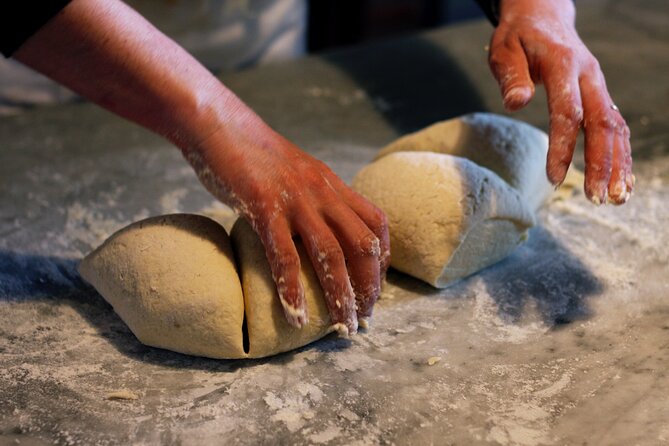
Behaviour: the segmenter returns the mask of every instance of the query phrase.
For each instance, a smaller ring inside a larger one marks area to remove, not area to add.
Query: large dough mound
[[[377,159],[392,153],[402,151],[427,151],[448,154],[466,158],[483,167],[487,168],[495,173],[518,191],[530,209],[537,210],[553,190],[546,176],[544,167],[548,149],[548,136],[542,131],[526,123],[499,115],[487,113],[473,113],[464,116],[437,123],[419,131],[400,138],[382,149],[377,156]]]
[[[466,159],[445,154],[428,152],[398,152],[382,157],[359,172],[353,182],[353,188],[378,206],[388,215],[391,244],[391,264],[395,268],[427,282],[436,287],[443,287],[453,281],[471,274],[505,257],[527,237],[526,231],[534,222],[533,214],[518,192],[493,172]]]
[[[235,244],[240,263],[243,286],[239,279],[229,238],[224,229],[217,223],[206,217],[187,214],[176,214],[151,218],[132,224],[116,233],[83,260],[79,268],[81,275],[99,291],[142,343],[183,353],[214,358],[233,358],[262,357],[300,347],[323,336],[332,330],[320,287],[302,248],[302,275],[311,323],[301,330],[289,326],[286,322],[274,287],[262,244],[247,224],[238,222],[233,230]],[[245,311],[247,320],[244,328]]]

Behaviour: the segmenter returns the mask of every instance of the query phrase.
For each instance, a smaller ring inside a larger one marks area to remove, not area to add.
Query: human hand
[[[303,288],[299,278],[300,262],[293,238],[299,236],[308,253],[324,292],[326,302],[334,327],[342,334],[356,333],[359,324],[365,326],[380,292],[381,282],[389,265],[390,255],[389,236],[385,215],[361,196],[347,187],[326,165],[305,153],[257,119],[250,117],[253,123],[238,129],[221,129],[193,149],[185,150],[185,154],[210,192],[244,216],[262,239],[286,318],[291,325],[299,328],[308,322]]]
[[[379,295],[381,282],[389,263],[389,236],[384,214],[348,187],[322,163],[304,153],[272,130],[204,67],[186,52],[121,1],[90,0],[71,3],[26,41],[15,54],[18,60],[60,82],[102,106],[165,137],[180,148],[193,165],[202,181],[217,198],[232,206],[248,220],[262,239],[285,314],[290,324],[299,327],[308,322],[302,285],[299,280],[300,262],[292,236],[300,236],[309,254],[322,287],[333,324],[340,332],[352,333],[371,316],[373,306]]]
[[[524,107],[533,97],[536,84],[545,84],[550,117],[550,139],[546,170],[549,180],[556,186],[563,182],[572,159],[577,136],[582,126],[585,134],[585,194],[596,205],[609,201],[615,204],[623,204],[630,198],[635,180],[633,175],[629,128],[608,92],[603,74],[597,61],[580,39],[574,27],[575,11],[572,0],[502,0],[500,22],[492,37],[489,56],[490,67],[500,86],[506,109],[514,111]]]

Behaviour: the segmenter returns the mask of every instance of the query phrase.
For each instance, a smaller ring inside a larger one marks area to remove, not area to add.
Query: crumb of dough
[[[345,324],[341,323],[335,323],[337,324],[333,324],[332,328],[336,331],[338,332],[339,336],[345,337],[349,337],[349,332],[348,328]]]
[[[438,356],[433,356],[429,358],[428,357],[427,364],[430,366],[434,365],[439,362],[440,362],[442,358]]]
[[[136,400],[140,397],[135,393],[128,390],[119,390],[117,391],[110,392],[106,395],[106,399],[111,400]]]

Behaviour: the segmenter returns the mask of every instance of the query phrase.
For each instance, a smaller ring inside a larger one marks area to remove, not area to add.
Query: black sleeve
[[[499,22],[499,12],[500,0],[475,0],[484,12],[490,21],[494,26],[497,26]]]
[[[72,0],[4,0],[0,5],[0,51],[5,57],[9,57],[28,39],[68,4]]]

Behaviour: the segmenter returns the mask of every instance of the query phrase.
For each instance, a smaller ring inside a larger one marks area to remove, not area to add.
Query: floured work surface
[[[653,34],[648,32],[661,10],[629,12],[625,3],[594,2],[579,8],[581,30],[603,63],[618,106],[629,118],[637,154],[638,192],[625,207],[593,209],[582,197],[540,213],[540,226],[531,231],[530,241],[504,262],[456,286],[439,292],[403,275],[390,273],[390,284],[377,307],[371,330],[349,342],[331,336],[299,351],[264,360],[234,362],[200,359],[141,346],[109,307],[76,277],[74,262],[118,228],[143,217],[170,212],[202,212],[214,204],[175,149],[86,105],[1,120],[2,160],[0,172],[0,445],[19,439],[22,444],[114,444],[123,443],[198,444],[230,439],[239,444],[394,444],[452,442],[458,444],[663,444],[669,437],[669,377],[668,227],[669,153],[661,91],[650,89],[669,65],[657,42],[667,44],[661,20]],[[241,74],[229,82],[276,126],[348,179],[373,157],[377,148],[410,130],[390,119],[418,110],[379,91],[360,94],[361,82],[318,58]],[[489,106],[499,103],[498,93],[488,74],[483,50],[490,28],[482,23],[430,35],[429,41],[448,49]],[[544,106],[539,99],[522,119],[543,127]],[[388,60],[418,52],[415,40],[402,47],[388,47]],[[639,64],[628,64],[621,56],[633,50]],[[392,107],[383,117],[377,110],[383,99]],[[360,66],[380,65],[359,54]],[[447,61],[435,75],[446,75],[452,61]],[[366,54],[384,55],[382,46]]]

